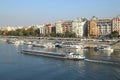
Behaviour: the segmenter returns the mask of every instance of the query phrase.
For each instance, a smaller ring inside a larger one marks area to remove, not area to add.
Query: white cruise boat
[[[107,45],[104,45],[96,47],[98,51],[99,50],[100,51],[101,50],[106,51],[110,51],[112,53],[114,50],[110,47],[112,46]]]
[[[55,48],[55,45],[51,43],[37,43],[33,44],[34,47],[38,47],[47,48]]]

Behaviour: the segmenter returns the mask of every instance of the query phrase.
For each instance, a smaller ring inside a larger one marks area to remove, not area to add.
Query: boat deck
[[[42,51],[34,50],[27,50],[23,49],[21,52],[27,54],[35,55],[40,56],[50,57],[63,59],[76,60],[83,60],[83,58],[79,59],[80,58],[76,59],[78,58],[68,58],[67,59],[66,54],[62,54],[53,52]]]

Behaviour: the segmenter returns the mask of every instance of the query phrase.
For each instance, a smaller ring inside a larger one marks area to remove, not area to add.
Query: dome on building
[[[93,16],[91,20],[97,20],[99,19],[95,16]]]

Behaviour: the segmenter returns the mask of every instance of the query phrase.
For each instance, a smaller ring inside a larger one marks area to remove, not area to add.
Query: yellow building
[[[63,28],[62,27],[63,21],[59,21],[55,23],[56,31],[56,33],[63,33]]]
[[[95,38],[99,36],[98,33],[99,33],[98,30],[97,22],[97,18],[93,17],[88,23],[88,37]]]

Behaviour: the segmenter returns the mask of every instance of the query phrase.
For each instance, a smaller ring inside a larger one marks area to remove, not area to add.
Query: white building
[[[111,19],[98,19],[97,23],[99,32],[99,36],[105,36],[111,34],[112,28],[112,24]]]
[[[72,32],[75,32],[78,38],[79,37],[83,37],[87,35],[87,31],[86,33],[87,29],[87,20],[84,18],[79,19],[79,18],[75,20],[73,20],[72,25]]]
[[[42,24],[44,25],[38,25],[35,27],[39,28],[40,32],[40,34],[44,34],[45,32],[45,27],[44,26],[46,25]]]
[[[55,23],[56,31],[56,33],[63,33],[63,28],[62,27],[63,21],[59,21]]]

